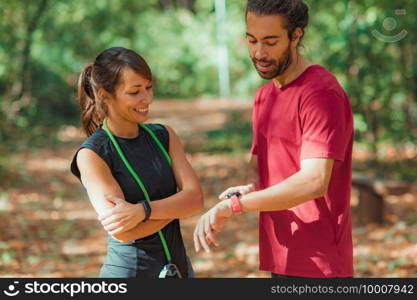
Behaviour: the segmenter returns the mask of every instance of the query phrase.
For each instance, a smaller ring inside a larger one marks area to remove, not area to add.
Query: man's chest
[[[257,123],[257,134],[259,138],[265,142],[272,141],[278,139],[282,139],[298,144],[301,139],[302,132],[300,114],[300,109],[299,105],[300,99],[296,97],[289,97],[284,95],[280,95],[267,99],[261,103],[258,108]]]

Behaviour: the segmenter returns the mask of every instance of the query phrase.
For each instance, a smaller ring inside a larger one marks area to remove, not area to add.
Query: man
[[[298,53],[298,49],[308,23],[308,7],[300,0],[248,0],[246,14],[247,38],[250,55],[257,71],[262,78],[272,80],[261,88],[255,96],[253,115],[253,140],[250,163],[251,172],[246,185],[229,188],[219,196],[221,201],[202,216],[197,225],[194,234],[194,241],[197,252],[202,248],[209,252],[211,243],[217,245],[216,235],[231,216],[242,212],[260,212],[259,227],[259,243],[260,269],[271,272],[273,277],[353,277],[353,259],[350,206],[351,170],[353,135],[353,119],[348,97],[333,75],[323,67],[312,64]],[[232,192],[239,192],[241,196],[225,197]]]

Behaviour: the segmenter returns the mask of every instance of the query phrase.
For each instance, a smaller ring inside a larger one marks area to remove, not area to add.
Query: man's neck
[[[291,64],[286,71],[282,74],[274,78],[273,81],[276,87],[281,88],[287,85],[293,81],[301,75],[308,67],[312,65],[313,64],[297,53],[293,56],[294,58]]]

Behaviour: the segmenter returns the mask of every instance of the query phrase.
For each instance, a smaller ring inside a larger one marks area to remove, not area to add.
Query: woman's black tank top
[[[147,237],[126,243],[121,243],[108,235],[108,249],[106,258],[100,274],[101,277],[157,277],[162,268],[167,262],[159,235],[155,233]],[[177,192],[177,186],[172,169],[151,136],[145,130],[141,129],[137,138],[116,138],[122,150],[132,166],[143,182],[152,201],[156,201],[171,196]],[[133,203],[146,199],[144,194],[123,163],[105,131],[100,126],[80,147],[75,155],[71,164],[71,172],[80,180],[80,173],[76,161],[76,155],[80,149],[87,148],[95,152],[105,161],[122,190],[126,201]],[[181,234],[179,221],[177,218],[165,226],[162,230],[172,257],[172,262],[177,265],[183,277],[187,277],[187,263],[185,249]],[[169,133],[164,126],[157,124],[147,124],[157,137],[169,153]]]

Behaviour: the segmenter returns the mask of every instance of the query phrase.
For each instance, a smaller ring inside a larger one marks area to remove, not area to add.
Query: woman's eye
[[[153,86],[150,86],[146,87],[147,90],[149,90],[153,88]]]
[[[128,93],[131,95],[135,95],[139,94],[139,91],[134,92]]]
[[[249,40],[248,42],[251,44],[255,44],[256,42],[256,40]]]

